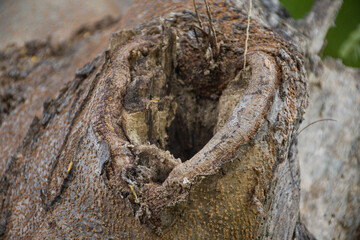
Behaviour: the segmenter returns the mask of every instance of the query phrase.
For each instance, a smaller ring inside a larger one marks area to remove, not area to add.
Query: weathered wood
[[[307,85],[303,44],[310,40],[287,24],[266,23],[267,17],[274,14],[261,2],[254,2],[255,13],[259,13],[251,22],[246,67],[243,69],[247,16],[243,1],[210,1],[212,23],[203,2],[197,2],[198,18],[192,1],[136,2],[123,19],[102,33],[107,33],[116,28],[123,29],[113,34],[107,50],[76,71],[75,76],[60,92],[56,98],[45,102],[42,118],[35,117],[26,134],[17,132],[22,142],[15,150],[20,141],[12,140],[15,146],[2,153],[4,169],[1,176],[0,207],[2,219],[0,233],[7,237],[49,238],[62,236],[69,237],[139,239],[289,239],[300,236],[308,236],[299,221],[300,184],[297,151],[297,132],[307,105]],[[88,40],[72,39],[74,43],[87,46],[82,52],[66,53],[57,58],[50,55],[40,55],[44,67],[54,65],[47,75],[53,75],[55,83],[61,85],[63,76],[56,62],[75,61],[97,41],[105,41],[95,33]],[[18,124],[22,117],[14,109],[1,126]],[[36,100],[25,101],[24,106],[39,107],[39,101],[52,94],[41,94]],[[39,72],[25,78],[29,85],[36,83]],[[74,67],[65,64],[64,69],[74,72]],[[282,11],[279,7],[275,15],[282,19]],[[3,140],[8,133],[4,131],[0,134]],[[48,87],[55,91],[58,85]]]

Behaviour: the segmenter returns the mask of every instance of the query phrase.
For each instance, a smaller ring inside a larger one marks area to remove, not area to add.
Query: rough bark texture
[[[16,0],[6,1],[0,1],[0,47],[1,49],[11,44],[15,44],[21,45],[25,42],[35,39],[45,39],[50,37],[57,42],[67,41],[81,25],[88,26],[102,19],[107,16],[117,17],[124,13],[129,6],[131,0],[105,0],[99,1],[95,0],[81,1],[64,0],[60,1],[44,0],[33,0],[29,1],[23,0]]]
[[[197,2],[198,18],[192,1],[175,1],[171,2],[147,1],[134,4],[120,22],[106,21],[81,31],[62,45],[55,45],[48,42],[32,42],[21,48],[11,47],[2,52],[1,88],[4,94],[11,94],[2,101],[1,136],[0,233],[3,237],[68,237],[138,239],[311,239],[311,235],[299,221],[300,177],[297,153],[297,134],[307,102],[307,83],[305,69],[317,68],[318,45],[307,48],[312,41],[300,31],[276,1],[255,1],[250,29],[246,68],[243,68],[247,18],[246,1],[210,1],[212,22],[203,2]],[[333,16],[339,1],[334,1],[320,18],[307,17],[306,21],[322,32],[327,31],[328,25],[322,23]],[[355,237],[353,227],[346,227],[339,236]],[[305,210],[303,216],[306,222],[311,224],[311,211]],[[107,50],[103,53],[109,33],[120,30],[112,35]],[[30,118],[39,114],[41,102],[52,97],[44,103],[41,117]],[[356,215],[346,215],[356,223]],[[57,94],[59,87],[67,82],[66,86]],[[15,126],[24,126],[27,132]]]

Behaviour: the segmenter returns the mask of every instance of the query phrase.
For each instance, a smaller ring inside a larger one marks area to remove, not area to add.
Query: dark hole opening
[[[127,87],[126,95],[124,97],[124,107],[126,111],[124,128],[129,139],[136,144],[153,144],[162,149],[168,150],[175,158],[179,158],[184,162],[192,157],[203,148],[214,135],[214,130],[218,123],[219,113],[219,100],[223,90],[227,87],[229,79],[234,78],[237,69],[235,65],[228,67],[222,66],[219,62],[217,67],[210,70],[207,62],[203,62],[200,58],[194,58],[192,64],[182,58],[178,59],[177,68],[172,66],[158,62],[160,49],[156,48],[150,50],[137,52],[132,60],[131,71],[132,80]],[[164,60],[166,64],[172,60]],[[141,122],[145,119],[145,124]]]
[[[168,132],[169,136],[168,150],[177,158],[180,158],[183,162],[189,159],[193,156],[205,146],[208,141],[212,138],[213,134],[213,126],[208,127],[202,126],[202,122],[198,121],[192,122],[190,126],[186,127],[186,122],[185,118],[180,114],[182,113],[177,113],[175,118],[170,127]]]
[[[175,85],[173,89],[175,93],[175,99],[177,103],[177,109],[175,117],[170,126],[167,130],[168,138],[167,150],[169,150],[176,158],[180,158],[183,162],[189,159],[202,149],[212,137],[214,133],[214,128],[217,122],[218,112],[218,97],[211,98],[198,96],[194,92],[188,91],[181,86]]]

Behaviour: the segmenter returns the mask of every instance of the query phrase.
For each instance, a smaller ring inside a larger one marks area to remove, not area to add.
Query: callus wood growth
[[[2,179],[2,210],[9,209],[3,235],[42,237],[49,231],[52,236],[65,234],[69,237],[110,237],[128,239],[162,238],[167,239],[249,239],[259,237],[263,239],[291,239],[298,216],[299,190],[297,186],[296,133],[307,103],[307,89],[302,57],[296,48],[276,33],[251,20],[246,66],[243,70],[245,35],[247,13],[233,6],[232,1],[210,1],[212,20],[211,24],[204,4],[199,1],[197,6],[202,25],[200,29],[192,1],[175,1],[171,3],[156,1],[145,1],[134,5],[128,14],[123,17],[121,26],[129,26],[135,21],[144,23],[132,29],[119,31],[113,34],[107,51],[92,62],[91,71],[74,80],[44,111],[43,119],[34,121],[28,133],[34,140],[24,141],[12,159]],[[54,147],[55,154],[48,154],[49,134],[61,133],[58,138],[62,145]],[[34,159],[46,159],[47,164],[35,165],[30,162]],[[16,173],[16,168],[30,163],[26,172]],[[20,181],[7,181],[9,174],[18,174]],[[15,201],[9,202],[7,196],[16,196]],[[291,181],[290,187],[284,189],[286,181]],[[37,172],[41,173],[41,179],[35,180]],[[18,214],[22,206],[29,209]],[[287,222],[279,227],[278,221]],[[25,193],[21,191],[30,184]],[[24,202],[31,202],[31,207]]]

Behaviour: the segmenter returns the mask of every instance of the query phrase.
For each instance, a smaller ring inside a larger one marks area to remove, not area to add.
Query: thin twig
[[[195,36],[197,42],[199,47],[198,48],[200,51],[200,55],[202,63],[204,59],[203,47],[202,43],[200,41],[195,28],[199,28],[199,27],[195,25],[191,26],[193,27],[193,29]]]
[[[246,58],[248,45],[249,33],[250,23],[250,19],[252,7],[252,0],[249,0],[249,10],[247,20],[246,38],[245,43],[244,61],[244,63],[243,69],[245,69],[246,65]]]
[[[310,126],[319,122],[326,121],[336,121],[334,122],[338,121],[334,119],[322,119],[315,121],[311,123],[299,131],[297,135],[295,136],[299,136],[301,132],[308,128]]]
[[[195,26],[192,26],[193,31],[197,42],[200,47],[200,42],[198,36],[196,32]]]
[[[208,33],[203,29],[198,26],[194,25],[191,25],[201,31],[203,35],[208,36]]]
[[[219,51],[218,50],[219,46],[218,45],[217,38],[212,18],[210,8],[207,2],[207,0],[204,0],[206,7],[206,9],[209,20],[210,27],[214,37],[215,51],[215,56],[218,56]]]
[[[201,29],[203,29],[202,21],[201,21],[197,8],[195,0],[193,0],[193,3],[195,10],[198,22]]]
[[[205,54],[209,46],[209,42],[211,46],[211,32],[210,28],[208,28],[208,33],[207,34],[208,38],[207,36],[204,46],[205,46]]]

